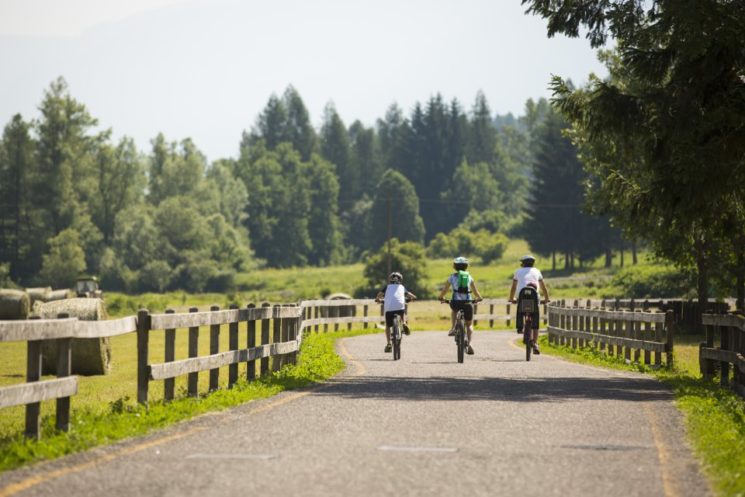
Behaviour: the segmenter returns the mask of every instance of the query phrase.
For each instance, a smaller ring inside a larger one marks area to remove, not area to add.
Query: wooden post
[[[584,316],[579,316],[579,323],[578,330],[584,332],[585,330],[585,321]],[[585,343],[584,339],[580,338],[579,340],[578,338],[578,343],[579,347],[584,347]]]
[[[252,350],[256,345],[256,319],[249,319],[247,323],[247,348]],[[247,381],[253,381],[256,377],[256,360],[249,360],[247,363]],[[251,303],[246,306],[248,310],[255,309],[255,304]]]
[[[261,345],[270,344],[270,318],[265,318],[267,319],[262,319],[261,326]],[[260,361],[260,375],[263,376],[267,375],[269,371],[269,357],[263,357]],[[262,308],[267,308],[271,307],[271,304],[266,302],[262,304]]]
[[[282,320],[279,316],[279,311],[281,307],[278,303],[273,308],[273,338],[272,342],[277,343],[281,342],[282,334]],[[281,356],[275,354],[272,358],[272,371],[275,372],[280,370],[281,366]]]
[[[732,351],[732,344],[730,340],[731,328],[724,326],[720,326],[721,336],[721,350],[726,351]],[[721,371],[720,384],[723,387],[729,387],[729,381],[730,363],[727,361],[720,361],[720,373]]]
[[[292,319],[288,318],[281,318],[281,336],[280,341],[283,343],[288,342],[291,333]],[[285,365],[289,363],[289,357],[287,354],[279,355],[280,368]],[[285,304],[281,307],[287,308],[292,307],[292,304]]]
[[[654,341],[658,342],[662,342],[663,336],[664,323],[655,322],[654,325]],[[662,353],[659,351],[654,351],[654,365],[657,367],[661,367],[662,361]]]
[[[333,309],[333,313],[334,317],[338,319],[340,316],[340,308],[338,305],[336,305],[330,309]],[[337,320],[334,324],[334,331],[338,331],[339,329],[339,324]]]
[[[634,321],[632,324],[634,331],[634,339],[638,340],[642,340],[641,329],[641,321]],[[637,348],[634,352],[634,361],[641,364],[641,349]],[[642,311],[638,309],[634,312],[639,313]]]
[[[220,325],[210,325],[210,355],[218,354],[219,350]],[[219,389],[219,368],[212,368],[209,373],[209,391],[213,391]],[[212,313],[220,310],[220,306],[213,305],[209,308]]]
[[[651,324],[648,322],[644,322],[643,339],[648,340],[650,339],[651,331]],[[651,365],[651,354],[649,350],[644,350],[644,365]]]
[[[606,319],[607,334],[610,338],[615,336],[615,327],[616,321],[607,317]],[[615,355],[615,347],[610,341],[607,345],[607,351],[609,356]]]
[[[189,333],[188,352],[189,358],[193,358],[198,357],[199,326],[189,328]],[[188,373],[187,387],[189,396],[194,397],[198,397],[198,372]],[[198,312],[198,308],[192,306],[189,310],[190,313],[194,313]]]
[[[320,307],[318,306],[314,306],[313,311],[314,319],[318,319],[320,316]],[[314,332],[318,333],[320,329],[320,327],[318,324],[314,325]]]
[[[475,316],[478,312],[478,304],[474,303],[473,306],[473,313]],[[474,319],[473,322],[473,327],[476,327],[478,323],[478,321]]]
[[[493,322],[494,324],[493,314],[494,316],[494,304],[490,302],[489,309],[490,318],[489,323],[489,329],[493,329],[494,327]]]
[[[366,303],[363,307],[363,315],[366,319],[368,316],[368,306]],[[368,328],[368,323],[366,320],[363,324],[363,328],[366,329]]]
[[[29,340],[27,343],[27,368],[26,381],[30,383],[39,381],[41,377],[42,365],[41,340]],[[41,403],[38,402],[26,404],[25,415],[25,437],[38,440],[40,436],[40,411]]]
[[[593,334],[592,343],[593,348],[596,350],[598,349],[598,340],[597,336],[599,332],[599,320],[598,316],[593,316],[591,322],[591,333]]]
[[[509,329],[511,326],[511,303],[508,301],[506,305],[506,313],[507,317],[506,324]]]
[[[138,363],[137,376],[138,386],[137,399],[140,404],[147,405],[148,401],[149,373],[149,342],[150,316],[148,310],[144,309],[139,309],[137,316],[137,339]]]
[[[665,317],[666,345],[666,351],[667,367],[670,368],[673,366],[674,340],[674,317],[672,311],[667,311]]]
[[[175,359],[175,349],[176,329],[165,329],[165,347],[164,362],[173,362]],[[164,380],[164,399],[167,401],[173,400],[175,395],[175,378],[168,378]],[[176,310],[172,309],[166,309],[165,314],[174,314]]]
[[[624,323],[624,338],[633,338],[633,321],[627,319]],[[632,356],[631,351],[631,347],[627,346],[625,348],[625,359],[629,362],[631,362]]]
[[[72,338],[62,338],[56,340],[57,344],[57,367],[56,369],[58,378],[67,377],[71,375],[71,348]],[[70,401],[70,397],[56,398],[56,429],[63,431],[69,431]],[[56,317],[59,319],[69,318],[69,313],[61,313]]]
[[[236,317],[236,322],[229,322],[229,350],[234,351],[239,350],[239,319]],[[229,364],[228,372],[229,376],[228,381],[228,387],[232,388],[234,384],[238,381],[238,363]],[[238,304],[232,304],[228,307],[232,310],[238,310]]]

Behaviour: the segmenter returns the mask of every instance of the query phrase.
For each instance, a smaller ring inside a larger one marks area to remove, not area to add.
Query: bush
[[[419,299],[431,296],[432,292],[426,287],[426,261],[425,250],[421,244],[414,242],[400,242],[395,238],[391,242],[391,262],[392,271],[397,271],[402,273],[404,277],[404,285],[407,290],[417,295]],[[379,251],[367,257],[365,264],[364,274],[367,279],[367,286],[358,290],[355,295],[373,297],[377,292],[387,281],[387,248],[384,244]]]
[[[85,253],[81,247],[79,234],[76,230],[67,228],[48,241],[49,252],[43,256],[42,268],[40,274],[41,280],[47,285],[57,288],[69,288],[75,285],[76,277],[86,269]]]
[[[456,239],[453,237],[444,233],[439,233],[431,240],[427,250],[427,255],[432,258],[451,258],[458,250]]]
[[[690,296],[695,288],[695,281],[692,275],[682,270],[668,267],[641,267],[635,266],[622,270],[613,277],[611,285],[619,289],[618,293],[628,298],[677,298]]]

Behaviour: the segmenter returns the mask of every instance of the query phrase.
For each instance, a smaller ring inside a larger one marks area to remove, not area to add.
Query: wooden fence
[[[720,382],[722,386],[730,386],[730,365],[733,365],[733,376],[732,387],[740,395],[745,397],[745,317],[741,315],[729,314],[704,314],[701,319],[706,329],[706,342],[700,343],[699,358],[701,372],[704,378],[713,378],[718,368],[720,373]],[[715,346],[717,338],[719,339],[719,347]]]
[[[0,388],[0,408],[22,405],[26,405],[25,433],[27,437],[39,439],[40,431],[40,406],[42,401],[56,399],[56,428],[65,431],[69,430],[70,397],[76,394],[78,389],[78,376],[71,376],[71,338],[87,338],[110,337],[136,331],[136,321],[134,317],[104,321],[80,321],[75,318],[67,318],[67,315],[60,315],[58,320],[0,321],[0,342],[27,341],[27,362],[26,383]],[[57,379],[41,381],[42,361],[42,342],[54,339],[57,343]]]
[[[147,404],[150,381],[164,381],[164,399],[174,399],[175,377],[187,375],[187,395],[196,396],[199,372],[209,371],[209,389],[219,388],[219,367],[228,366],[228,385],[232,386],[238,379],[238,364],[247,363],[247,381],[295,362],[304,330],[327,331],[331,324],[336,330],[345,323],[349,329],[355,323],[362,323],[366,329],[370,323],[382,323],[382,307],[373,300],[318,300],[284,305],[273,305],[266,303],[259,307],[251,304],[243,308],[234,306],[224,311],[213,305],[209,311],[199,312],[196,307],[185,313],[175,313],[172,309],[158,315],[142,309],[136,316],[104,321],[83,321],[63,315],[52,320],[0,321],[0,342],[26,341],[28,353],[26,383],[0,388],[0,408],[26,405],[26,436],[39,439],[40,431],[40,405],[41,401],[57,399],[56,427],[64,432],[69,429],[70,398],[78,392],[78,377],[71,375],[71,339],[112,337],[129,333],[137,333],[137,401]],[[58,347],[57,378],[41,381],[42,342],[46,340],[56,340]],[[150,335],[163,329],[165,344],[164,360],[160,363],[150,363]],[[188,359],[175,360],[176,331],[179,327],[188,329]],[[206,356],[198,356],[200,327],[209,326],[210,353]],[[229,350],[220,352],[219,341],[222,325],[228,325]],[[245,329],[245,347],[239,347],[239,331]],[[367,315],[370,307],[381,310],[374,315]],[[359,307],[363,316],[357,316]]]
[[[493,329],[495,322],[504,323],[508,327],[512,326],[513,321],[516,317],[517,304],[511,304],[507,299],[485,299],[474,305],[474,325],[478,325],[478,321],[489,321],[489,329]],[[544,324],[548,324],[547,315],[547,306],[542,303],[542,319]],[[504,308],[504,313],[499,312]],[[488,308],[488,313],[484,311]]]
[[[611,355],[616,355],[630,361],[642,362],[642,355],[644,364],[651,364],[653,359],[656,366],[661,366],[661,356],[665,352],[667,366],[673,366],[673,349],[674,329],[672,312],[616,311],[598,308],[579,307],[578,302],[572,307],[567,307],[565,300],[549,305],[549,313],[548,334],[550,342],[570,346],[574,348],[589,346],[594,347]]]

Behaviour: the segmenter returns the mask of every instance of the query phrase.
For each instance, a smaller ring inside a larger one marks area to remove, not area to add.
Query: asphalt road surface
[[[542,355],[526,363],[523,350],[514,344],[518,335],[506,332],[477,332],[473,343],[477,353],[458,365],[454,341],[443,332],[419,332],[405,338],[400,362],[383,353],[383,335],[368,335],[339,341],[339,351],[347,361],[347,371],[326,384],[309,390],[289,392],[214,415],[204,416],[151,435],[0,475],[0,496],[226,496],[267,495],[350,496],[354,495],[439,496],[483,495],[528,496],[703,496],[711,493],[685,440],[681,416],[674,406],[671,392],[658,381],[641,375],[579,365]]]

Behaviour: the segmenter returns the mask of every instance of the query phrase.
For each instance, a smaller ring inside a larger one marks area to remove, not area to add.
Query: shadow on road
[[[561,402],[569,400],[584,399],[637,401],[673,400],[673,394],[659,382],[642,379],[626,378],[586,378],[568,377],[528,379],[524,378],[469,378],[435,377],[422,378],[408,377],[363,377],[343,377],[334,379],[323,389],[316,391],[314,395],[365,399],[370,398],[395,399],[419,401],[430,400],[503,400],[517,402]]]

